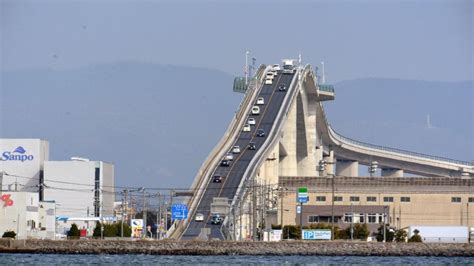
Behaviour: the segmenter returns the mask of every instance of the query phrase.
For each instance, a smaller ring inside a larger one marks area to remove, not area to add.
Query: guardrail
[[[318,85],[319,89],[319,90],[323,91],[330,92],[334,93],[334,87],[333,85],[325,84],[320,84]]]
[[[262,64],[258,69],[248,88],[245,93],[245,95],[239,106],[238,110],[232,120],[220,141],[218,143],[209,154],[199,170],[190,189],[196,192],[187,202],[190,210],[189,217],[193,217],[197,207],[208,184],[207,182],[210,171],[214,169],[220,159],[233,143],[233,141],[239,132],[242,125],[245,121],[246,116],[242,115],[249,111],[251,107],[248,103],[255,100],[259,85],[264,73],[266,66]],[[176,223],[176,229],[168,231],[168,235],[174,238],[180,237],[190,223],[190,219],[177,221]]]

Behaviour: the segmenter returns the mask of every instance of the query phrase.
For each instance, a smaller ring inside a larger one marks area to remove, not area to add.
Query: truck
[[[412,237],[415,233],[413,232],[418,229],[420,235],[423,242],[430,243],[469,243],[469,226],[438,226],[416,225],[411,225],[408,229],[408,238]]]
[[[283,68],[282,72],[285,74],[292,74],[296,71],[295,70],[297,64],[297,60],[293,59],[283,59],[282,62]]]

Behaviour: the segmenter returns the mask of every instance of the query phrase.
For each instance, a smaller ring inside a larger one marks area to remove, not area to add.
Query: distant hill
[[[116,167],[116,186],[188,187],[204,159],[222,136],[237,108],[243,95],[232,92],[232,75],[209,69],[139,63],[116,63],[63,71],[39,70],[2,72],[0,98],[0,137],[21,138],[41,138],[50,140],[51,160],[68,160],[72,155],[113,162]],[[334,128],[345,136],[373,143],[425,153],[465,160],[473,159],[473,94],[471,82],[448,83],[383,79],[361,79],[336,83],[336,101],[325,103],[325,109]],[[427,128],[426,117],[428,113],[431,117],[432,128]]]

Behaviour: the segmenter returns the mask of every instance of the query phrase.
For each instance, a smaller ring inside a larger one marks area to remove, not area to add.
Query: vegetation
[[[370,233],[366,224],[357,223],[353,225],[353,239],[366,240]],[[349,225],[346,229],[338,230],[336,230],[335,239],[351,239],[351,228]]]
[[[420,231],[416,229],[414,231],[414,235],[408,239],[408,242],[422,242],[422,239],[420,235],[419,236]]]
[[[110,224],[105,224],[103,225],[99,222],[97,222],[93,234],[94,237],[98,238],[102,237],[101,236],[102,225],[104,227],[103,232],[103,236],[106,237],[119,237],[121,236],[121,232],[122,226],[121,222]],[[132,232],[131,228],[128,224],[124,223],[123,225],[124,231],[123,236],[126,237],[130,237]]]
[[[398,242],[406,242],[407,238],[407,232],[405,231],[406,230],[400,229],[395,232],[395,241]]]
[[[5,231],[2,236],[2,238],[14,238],[12,239],[16,238],[16,233],[13,231]]]
[[[394,239],[395,234],[393,230],[389,228],[389,225],[386,225],[385,228],[386,242],[392,242]],[[376,235],[376,238],[378,242],[382,242],[384,238],[383,235],[384,235],[383,231],[384,229],[384,225],[380,225],[380,226]]]
[[[78,239],[80,236],[80,232],[76,224],[74,222],[71,226],[71,227],[67,234],[69,240],[70,239]]]

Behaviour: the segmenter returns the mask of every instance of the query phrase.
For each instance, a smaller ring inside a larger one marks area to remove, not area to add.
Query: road
[[[263,85],[257,97],[264,97],[265,101],[265,105],[259,105],[260,109],[260,115],[255,115],[247,114],[248,117],[254,117],[256,121],[256,125],[251,125],[251,132],[240,132],[237,140],[233,145],[238,145],[241,149],[241,154],[234,154],[234,159],[228,167],[218,165],[209,178],[207,188],[203,195],[195,213],[203,213],[205,218],[203,222],[198,222],[194,221],[194,217],[190,217],[191,221],[188,226],[181,239],[186,240],[193,239],[198,236],[204,227],[211,228],[211,238],[215,238],[224,239],[220,230],[221,225],[212,225],[210,222],[211,218],[210,205],[214,197],[226,197],[232,200],[240,183],[243,175],[256,153],[261,147],[270,132],[283,101],[287,91],[279,91],[279,86],[284,83],[288,88],[295,74],[283,74],[279,71],[278,74],[273,80],[273,84]],[[213,183],[211,178],[215,175],[220,175],[224,177],[221,183]],[[257,150],[248,150],[247,147],[250,141],[256,143]],[[266,134],[265,137],[257,137],[256,133],[258,129],[264,129]]]

